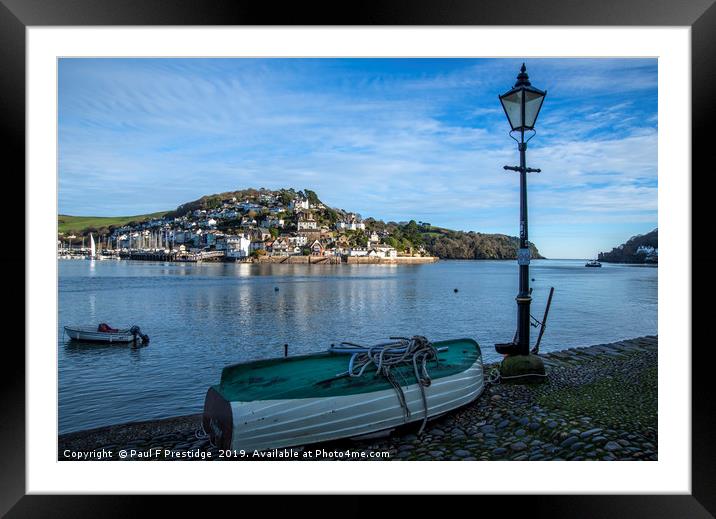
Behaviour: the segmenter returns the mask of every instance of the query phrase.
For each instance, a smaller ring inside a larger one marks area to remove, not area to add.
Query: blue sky
[[[386,220],[419,220],[455,229],[518,234],[519,176],[501,167],[518,163],[518,153],[497,96],[512,87],[522,59],[77,59],[59,60],[59,211],[63,214],[105,216],[138,214],[165,210],[207,194],[250,187],[314,189],[327,204]],[[525,62],[533,85],[548,91],[527,156],[528,166],[542,168],[542,173],[529,175],[530,238],[547,257],[589,257],[657,227],[657,59],[530,59]]]

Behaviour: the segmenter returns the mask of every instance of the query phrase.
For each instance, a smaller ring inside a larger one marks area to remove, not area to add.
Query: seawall
[[[424,264],[435,263],[440,259],[436,257],[402,257],[390,258],[350,256],[346,258],[346,263],[351,264]]]
[[[392,264],[401,265],[434,263],[438,261],[438,257],[403,257],[391,258],[369,257],[359,257],[351,256],[343,258],[334,256],[310,256],[296,255],[294,256],[262,256],[255,260],[259,263],[286,264],[339,264],[343,263],[348,264]]]

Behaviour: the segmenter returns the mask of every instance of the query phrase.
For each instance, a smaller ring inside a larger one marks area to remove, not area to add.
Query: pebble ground
[[[333,460],[348,459],[343,453],[352,452],[350,459],[431,460],[513,460],[517,461],[536,460],[657,460],[657,336],[649,336],[608,344],[564,350],[542,355],[548,375],[545,383],[532,385],[490,384],[475,402],[430,422],[421,436],[417,435],[418,425],[408,425],[381,438],[370,440],[344,440],[303,447],[293,451],[300,460],[303,452],[319,452],[317,459]],[[196,433],[200,424],[200,414],[162,420],[113,426],[59,436],[58,460],[67,460],[66,452],[89,452],[103,449],[112,454],[104,459],[119,459],[119,450],[145,452],[155,448],[161,451],[210,453],[213,460],[220,459],[218,451]],[[387,453],[387,457],[375,458],[367,455],[378,452]],[[169,459],[161,454],[148,459],[156,460]],[[257,459],[288,459],[277,455]],[[489,373],[495,365],[485,365],[485,374]],[[127,458],[144,461],[148,458]]]

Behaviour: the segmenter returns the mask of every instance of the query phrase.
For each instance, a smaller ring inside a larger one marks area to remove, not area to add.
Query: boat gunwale
[[[264,367],[283,362],[290,362],[304,360],[311,358],[316,358],[329,357],[341,355],[350,355],[345,353],[337,353],[326,350],[327,351],[316,352],[298,355],[282,357],[275,357],[271,358],[246,361],[224,366],[222,370],[222,379],[224,370],[227,370],[252,365],[252,367]],[[482,356],[481,349],[478,342],[471,338],[459,338],[433,342],[431,344],[436,347],[448,345],[452,343],[463,342],[468,342],[473,343],[477,350],[479,358]]]
[[[324,359],[343,357],[348,358],[349,354],[326,351],[317,353],[299,355],[292,357],[280,357],[239,363],[225,367],[222,371],[219,383],[211,386],[224,398],[228,401],[242,401],[247,402],[265,399],[254,396],[250,398],[236,398],[235,391],[229,388],[233,386],[237,376],[250,376],[253,371],[264,370],[286,365],[287,362],[313,361],[320,361]],[[474,360],[461,366],[435,376],[434,379],[440,379],[451,375],[468,371],[474,366],[476,362],[482,364],[482,355],[480,346],[474,339],[468,338],[437,341],[432,345],[439,347],[454,345],[460,345],[474,348],[470,356],[474,355]],[[284,392],[271,394],[270,400],[285,398],[290,399],[304,398],[303,396],[289,395]],[[367,393],[374,390],[366,388],[357,391],[355,387],[348,392],[356,391],[360,393]],[[336,396],[333,392],[337,389],[328,389],[329,394],[325,397]],[[336,380],[340,378],[332,374],[330,380]],[[291,392],[298,388],[292,388]]]
[[[101,331],[97,330],[97,326],[87,325],[74,326],[69,326],[65,325],[63,328],[67,331],[77,332],[82,333],[88,333],[108,335],[131,334],[131,328],[126,328],[116,329],[116,331]]]

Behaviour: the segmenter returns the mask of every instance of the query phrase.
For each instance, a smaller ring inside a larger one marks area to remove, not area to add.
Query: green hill
[[[470,231],[460,231],[431,227],[430,231],[423,233],[426,249],[435,255],[443,259],[516,259],[519,246],[519,238],[500,234],[492,234]],[[532,259],[540,259],[544,258],[533,243],[529,243]]]
[[[384,222],[370,218],[365,219],[367,230],[386,231],[390,233],[390,238],[386,241],[401,252],[406,246],[423,246],[427,252],[442,259],[516,259],[519,246],[519,238],[500,234],[490,234],[471,231],[459,231],[433,226],[427,223],[411,221],[406,223]],[[535,245],[530,243],[531,258],[538,259],[544,258],[539,252]]]
[[[167,211],[148,214],[129,216],[101,217],[97,216],[82,216],[58,215],[58,233],[78,233],[82,234],[91,230],[99,230],[113,226],[122,226],[132,222],[139,222],[154,218],[159,218],[167,214]]]
[[[501,234],[490,234],[471,231],[459,231],[433,226],[426,222],[386,222],[369,217],[363,219],[366,231],[347,231],[350,246],[364,246],[372,232],[376,232],[382,237],[382,241],[395,248],[399,253],[410,252],[423,249],[430,254],[445,259],[516,259],[519,243],[518,238]],[[286,230],[295,230],[296,218],[295,213],[287,208],[288,204],[297,197],[308,200],[320,208],[311,211],[319,224],[332,229],[336,222],[348,215],[349,211],[324,205],[315,192],[308,189],[298,191],[292,188],[275,190],[250,188],[208,195],[178,206],[174,211],[122,217],[86,217],[59,215],[58,220],[60,233],[85,233],[94,232],[102,235],[109,231],[110,226],[119,226],[165,216],[170,219],[187,216],[191,220],[195,218],[191,213],[196,210],[212,210],[247,200],[265,207],[257,212],[268,213],[265,197],[270,197],[286,207],[284,214],[287,224]],[[224,232],[240,232],[237,218],[220,222],[216,228]],[[530,244],[532,257],[536,259],[543,257],[534,245]]]
[[[631,237],[628,241],[614,248],[609,252],[600,252],[598,256],[599,261],[605,262],[622,263],[658,263],[658,228],[646,234]]]

